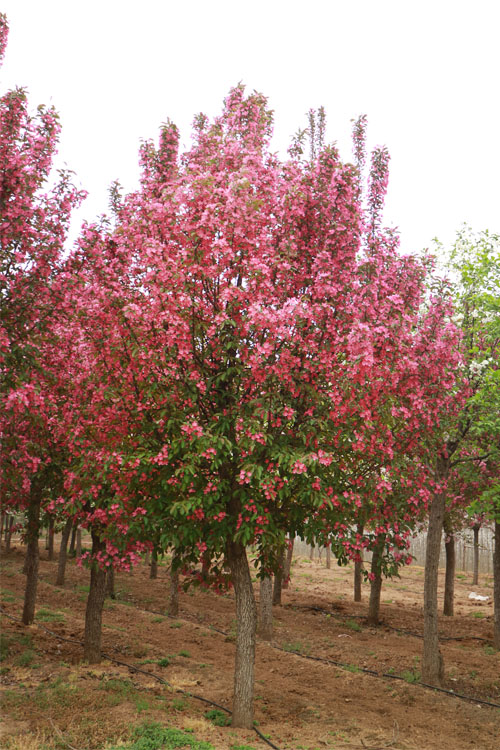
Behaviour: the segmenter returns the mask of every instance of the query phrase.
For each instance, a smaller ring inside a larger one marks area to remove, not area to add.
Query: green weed
[[[50,610],[45,608],[41,608],[36,614],[36,620],[43,622],[64,622],[65,617],[63,613],[58,612],[54,612]]]
[[[27,649],[17,656],[14,662],[16,666],[24,667],[33,666],[33,662],[36,656],[35,651],[31,649]]]
[[[190,658],[190,653],[186,650],[183,650],[179,651],[179,656],[185,657],[186,658]]]
[[[420,682],[421,676],[419,671],[413,670],[405,670],[400,675],[406,682],[410,684],[414,684]]]
[[[499,652],[491,645],[485,645],[483,648],[484,653],[489,656],[494,655]]]
[[[345,622],[345,626],[350,629],[357,632],[361,632],[362,631],[362,627],[355,620],[351,619]]]
[[[166,728],[156,723],[150,723],[136,728],[132,742],[128,745],[112,748],[108,750],[160,750],[175,750],[179,749],[192,750],[214,750],[213,746],[207,742],[198,740],[190,733],[174,728]]]
[[[171,628],[175,629],[183,627],[181,622],[175,622],[171,624],[170,627]]]
[[[224,727],[230,725],[231,719],[229,715],[222,711],[218,709],[212,709],[204,713],[205,718],[209,720],[216,726]]]

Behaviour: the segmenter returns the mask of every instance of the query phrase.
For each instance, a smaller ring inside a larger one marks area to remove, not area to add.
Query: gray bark
[[[267,641],[271,641],[273,636],[273,616],[272,611],[273,601],[273,585],[271,576],[267,576],[260,580],[259,624],[259,634],[262,639]]]

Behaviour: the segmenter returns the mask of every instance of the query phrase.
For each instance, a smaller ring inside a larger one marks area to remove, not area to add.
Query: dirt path
[[[166,679],[171,687],[163,686],[153,678],[107,662],[95,668],[81,664],[82,646],[55,638],[42,629],[43,625],[66,639],[82,639],[88,572],[70,564],[65,588],[55,588],[56,562],[48,563],[42,550],[37,625],[27,628],[2,616],[3,640],[7,648],[2,664],[3,740],[5,747],[30,750],[26,742],[38,732],[37,748],[76,747],[80,750],[98,749],[129,735],[130,727],[150,720],[194,730],[197,738],[210,741],[215,748],[266,747],[255,733],[216,727],[203,716],[208,706],[176,690],[203,696],[230,709],[234,650],[234,602],[231,594],[222,596],[194,589],[180,595],[181,611],[176,621],[162,616],[168,594],[167,567],[160,565],[158,579],[150,582],[146,566],[116,577],[116,601],[107,601],[104,616],[103,648],[108,654]],[[389,748],[412,750],[439,750],[443,747],[499,750],[500,709],[460,700],[413,684],[420,674],[423,569],[413,566],[403,571],[402,578],[383,583],[382,627],[366,628],[364,618],[368,588],[360,605],[352,602],[352,570],[333,566],[330,570],[302,558],[294,564],[291,588],[283,593],[283,606],[275,609],[275,647],[260,642],[257,650],[255,703],[258,726],[280,749],[359,748]],[[456,617],[440,619],[442,636],[463,639],[442,641],[447,675],[446,688],[472,697],[500,704],[500,654],[492,648],[492,604],[472,605],[467,598],[471,588],[468,581],[457,576]],[[23,592],[22,551],[18,548],[2,559],[2,608],[19,618]],[[492,596],[492,581],[485,577],[476,591]],[[359,669],[402,676],[402,680],[372,676]],[[344,668],[305,657],[314,656],[344,664]]]

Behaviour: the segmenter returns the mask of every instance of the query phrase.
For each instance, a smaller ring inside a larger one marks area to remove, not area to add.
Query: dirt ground
[[[324,568],[324,562],[294,559],[290,588],[283,592],[283,606],[275,608],[273,645],[258,641],[256,663],[255,716],[258,728],[280,750],[309,750],[351,748],[410,750],[440,750],[444,746],[455,749],[496,750],[500,747],[500,709],[476,701],[481,700],[500,705],[500,653],[492,648],[492,578],[482,575],[480,586],[472,588],[468,576],[456,575],[456,617],[440,619],[447,689],[474,699],[468,701],[420,686],[423,569],[413,565],[402,572],[401,578],[384,582],[382,593],[382,626],[370,629],[365,622],[369,586],[363,586],[363,603],[352,602],[352,568]],[[248,750],[268,747],[254,732],[216,726],[204,716],[211,707],[194,697],[200,696],[230,709],[231,705],[235,628],[233,596],[192,589],[180,595],[180,614],[175,620],[164,616],[169,584],[167,564],[160,565],[158,578],[150,581],[145,564],[128,574],[117,574],[115,601],[107,600],[104,613],[103,650],[109,657],[144,670],[145,675],[106,659],[98,667],[82,663],[82,639],[89,572],[69,562],[65,587],[54,586],[57,562],[47,562],[47,553],[42,550],[36,624],[28,628],[2,613],[2,721],[0,725],[0,746],[17,750],[95,750],[127,743],[133,727],[152,721],[193,732],[196,739],[209,741],[216,750]],[[1,602],[3,613],[20,618],[24,584],[22,547],[2,555]],[[479,605],[469,602],[468,595],[472,590],[490,596],[489,602]],[[159,675],[168,685],[161,684],[152,675]]]

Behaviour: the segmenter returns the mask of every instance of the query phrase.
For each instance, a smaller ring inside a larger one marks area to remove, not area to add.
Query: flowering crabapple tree
[[[23,616],[25,624],[33,622],[37,582],[40,508],[45,499],[57,492],[60,485],[62,444],[57,426],[60,395],[51,386],[45,367],[45,349],[51,338],[51,314],[58,301],[58,269],[71,211],[84,196],[72,186],[70,173],[60,173],[50,189],[48,183],[60,127],[53,108],[39,107],[35,116],[29,113],[26,93],[22,88],[3,94],[0,100],[0,247],[0,402],[0,431],[2,442],[1,494],[3,503],[27,512],[27,577]],[[0,15],[0,52],[3,57],[7,41],[8,27],[6,16]]]
[[[454,327],[443,325],[443,306],[434,299],[423,316],[419,312],[424,293],[425,263],[398,255],[396,238],[380,229],[380,212],[387,182],[385,150],[379,150],[374,158],[366,211],[359,168],[341,161],[335,147],[324,147],[307,163],[296,146],[286,162],[269,152],[272,119],[264,97],[238,87],[229,92],[222,115],[211,124],[202,114],[196,118],[193,147],[179,156],[177,130],[170,122],[162,128],[158,148],[148,141],[141,150],[142,178],[140,190],[116,202],[116,226],[110,230],[86,227],[72,261],[79,270],[71,305],[92,354],[92,368],[99,383],[93,406],[98,422],[107,409],[119,406],[127,421],[115,461],[107,462],[108,481],[129,496],[131,504],[146,509],[144,528],[155,535],[163,549],[172,544],[183,561],[196,564],[203,555],[225,560],[235,589],[237,624],[233,724],[251,728],[256,612],[246,547],[255,544],[260,576],[278,567],[286,533],[310,533],[326,522],[334,535],[343,531],[351,508],[363,499],[349,488],[362,486],[364,478],[342,458],[372,454],[377,468],[389,462],[400,443],[392,420],[410,407],[433,423],[451,381],[449,352],[453,343]],[[423,376],[432,375],[427,392]],[[124,484],[123,466],[130,467]],[[403,387],[406,401],[397,397]]]

